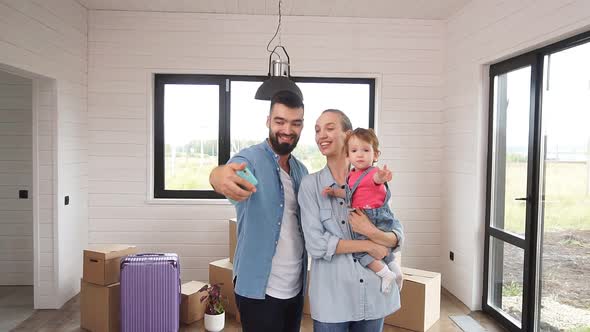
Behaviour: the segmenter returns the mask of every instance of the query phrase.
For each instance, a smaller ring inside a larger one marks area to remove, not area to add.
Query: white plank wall
[[[227,219],[236,213],[230,205],[213,205],[190,203],[186,205],[161,205],[145,204],[150,180],[147,176],[149,154],[152,150],[149,134],[152,93],[150,83],[151,73],[205,73],[265,75],[267,66],[266,44],[274,32],[277,17],[263,16],[97,11],[89,11],[88,116],[89,120],[89,242],[94,243],[134,242],[144,250],[172,251],[181,254],[183,279],[208,280],[208,262],[228,255]],[[410,20],[284,17],[282,39],[293,60],[293,74],[300,76],[364,76],[371,74],[379,78],[378,126],[383,148],[383,159],[395,172],[393,183],[393,207],[406,228],[407,244],[404,250],[404,265],[434,270],[440,270],[440,233],[443,89],[445,24],[441,21]]]
[[[33,238],[32,163],[32,81],[0,70],[0,244],[0,285],[33,285]],[[29,199],[19,199],[19,190],[29,190]]]
[[[40,194],[39,209],[39,277],[36,281],[35,308],[57,308],[78,291],[82,260],[81,250],[87,243],[87,85],[87,10],[77,2],[73,0],[0,0],[0,64],[25,72],[40,82],[38,125],[39,139],[39,190]],[[64,195],[71,195],[71,204],[66,207],[62,206]]]
[[[150,121],[152,93],[149,79],[154,72],[265,75],[267,66],[266,44],[274,32],[277,17],[269,16],[142,12],[88,11],[75,0],[0,0],[0,67],[26,72],[38,83],[39,185],[39,272],[35,308],[57,308],[78,291],[83,249],[87,243],[137,243],[143,250],[176,251],[182,256],[183,278],[207,280],[207,262],[228,256],[226,220],[235,213],[230,205],[197,202],[181,205],[146,204],[149,189]],[[374,76],[378,78],[377,126],[383,149],[382,160],[394,170],[393,207],[406,228],[407,240],[404,250],[404,265],[443,272],[443,285],[472,309],[480,308],[481,298],[487,133],[486,80],[485,65],[590,29],[590,2],[584,0],[494,1],[474,0],[447,21],[305,17],[284,17],[282,39],[293,60],[293,74],[301,76]],[[5,221],[22,217],[32,221],[32,213],[19,206],[19,211],[0,211],[0,232],[6,231]],[[6,249],[24,245],[16,238],[0,243],[0,270],[5,270]],[[1,178],[0,196],[5,196],[17,177]],[[32,169],[17,159],[10,167],[23,171]],[[0,150],[23,148],[21,140],[8,148],[0,145]],[[4,135],[9,130],[0,118],[0,132]],[[23,249],[20,257],[28,259],[34,254]],[[448,250],[455,251],[455,262],[448,261]],[[70,196],[70,206],[63,205],[65,195]],[[0,153],[0,164],[8,165],[4,159]],[[1,197],[0,207],[7,205]]]
[[[39,225],[38,232],[39,236],[38,261],[38,280],[39,286],[37,290],[41,305],[46,300],[48,308],[55,292],[54,287],[56,279],[54,264],[55,259],[54,252],[54,217],[57,213],[56,204],[56,164],[55,138],[56,126],[56,88],[53,81],[41,78],[37,83],[37,107],[38,165],[39,196],[38,213]]]
[[[485,213],[485,194],[487,131],[487,87],[483,84],[488,79],[483,65],[493,63],[590,29],[590,2],[585,0],[496,1],[473,1],[448,20],[446,79],[446,106],[443,114],[444,146],[442,151],[445,157],[442,166],[443,172],[441,257],[443,276],[443,285],[463,302],[472,309],[481,308],[481,298]],[[455,262],[450,262],[448,258],[449,249],[455,252]]]

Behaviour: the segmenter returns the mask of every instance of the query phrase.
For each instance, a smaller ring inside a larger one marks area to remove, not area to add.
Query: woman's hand
[[[365,236],[371,240],[379,230],[369,219],[363,211],[357,209],[352,211],[349,216],[349,220],[352,230],[357,233]]]
[[[389,248],[395,248],[398,244],[398,240],[397,235],[393,232],[384,232],[380,230],[373,224],[362,210],[355,210],[350,213],[349,218],[349,222],[353,231],[357,233],[365,236],[372,241],[380,245],[385,246]]]

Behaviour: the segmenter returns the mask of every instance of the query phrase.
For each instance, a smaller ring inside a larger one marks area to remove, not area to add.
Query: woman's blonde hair
[[[352,130],[352,126],[351,122],[349,118],[345,113],[340,110],[336,109],[327,109],[322,112],[322,114],[327,113],[334,113],[339,115],[341,119],[341,123],[342,129],[345,132]]]

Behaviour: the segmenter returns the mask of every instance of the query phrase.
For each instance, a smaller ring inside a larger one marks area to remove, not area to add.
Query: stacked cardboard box
[[[120,286],[119,282],[120,270],[120,261],[123,257],[137,252],[137,247],[128,245],[106,245],[104,246],[94,246],[84,250],[83,275],[81,282],[80,301],[81,327],[94,332],[106,332],[119,331],[120,325]]]
[[[224,259],[212,262],[209,265],[209,284],[221,284],[221,292],[224,299],[225,309],[228,314],[233,315],[238,322],[240,322],[240,317],[235,300],[233,280],[233,264],[237,239],[237,222],[236,218],[230,218],[228,224],[229,258]]]
[[[233,264],[234,260],[235,252],[237,241],[237,221],[234,217],[229,220],[229,261]]]
[[[199,320],[203,319],[207,302],[201,302],[201,298],[207,295],[206,291],[198,292],[202,287],[206,285],[205,283],[197,281],[191,281],[181,285],[181,296],[180,319],[182,323],[189,324],[193,323]]]
[[[240,322],[240,318],[235,299],[232,276],[233,274],[233,265],[228,258],[227,258],[209,263],[209,280],[210,284],[220,284],[222,297],[224,301],[226,313],[233,315],[239,323]]]
[[[307,270],[308,268],[307,280],[307,284],[306,291],[304,296],[304,300],[303,313],[306,314],[311,315],[309,297],[309,289],[311,274],[311,259],[308,260],[308,265]]]
[[[401,293],[401,308],[396,312],[390,315],[385,318],[385,324],[396,326],[415,331],[423,332],[429,329],[440,317],[440,307],[441,277],[440,273],[426,271],[408,268],[402,268],[404,279],[403,287]]]

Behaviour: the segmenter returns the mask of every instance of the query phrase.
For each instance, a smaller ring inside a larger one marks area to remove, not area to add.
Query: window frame
[[[185,74],[154,73],[154,80],[153,138],[153,196],[153,200],[168,199],[225,199],[225,197],[211,190],[177,190],[165,189],[165,152],[164,129],[164,86],[168,84],[219,85],[219,108],[218,141],[219,145],[218,158],[218,165],[224,165],[230,158],[231,144],[231,81],[252,81],[261,83],[266,80],[268,76],[232,75]],[[369,127],[374,129],[375,107],[375,94],[376,78],[358,77],[291,77],[297,83],[323,83],[346,84],[369,84]]]

